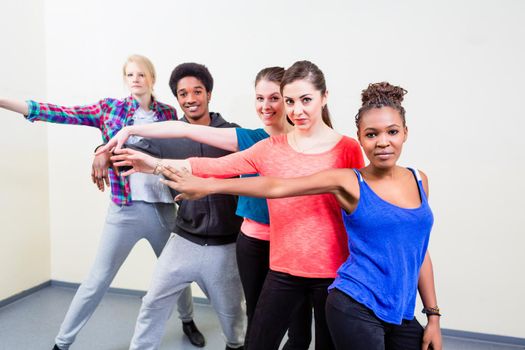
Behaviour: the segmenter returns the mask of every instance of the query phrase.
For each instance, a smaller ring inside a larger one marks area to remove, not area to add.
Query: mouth
[[[199,106],[197,105],[194,105],[190,106],[186,106],[185,109],[189,112],[196,112],[198,110]]]
[[[381,152],[383,153],[378,153],[374,154],[375,156],[376,157],[382,160],[386,160],[392,157],[393,157],[394,153],[388,152]]]
[[[274,116],[276,114],[273,112],[265,112],[261,113],[261,116],[266,119],[268,119]]]

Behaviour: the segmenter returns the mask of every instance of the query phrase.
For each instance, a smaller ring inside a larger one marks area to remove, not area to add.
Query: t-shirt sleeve
[[[203,158],[193,157],[188,159],[191,165],[193,174],[198,176],[209,177],[215,177],[226,178],[233,177],[245,174],[252,174],[259,173],[259,166],[261,163],[261,158],[266,152],[268,143],[264,140],[245,150],[219,158]]]
[[[238,146],[240,151],[242,151],[249,148],[258,142],[269,137],[269,134],[263,129],[254,129],[256,130],[251,129],[237,128],[236,131]]]
[[[350,169],[351,168],[359,169],[364,167],[364,160],[361,148],[359,144],[355,139],[349,138],[350,141],[349,146],[349,151],[348,153],[350,157],[348,159]]]

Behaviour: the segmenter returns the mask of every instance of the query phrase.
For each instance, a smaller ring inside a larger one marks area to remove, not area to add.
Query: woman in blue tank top
[[[164,171],[164,175],[175,182],[164,182],[182,193],[181,198],[195,199],[212,192],[274,198],[310,194],[333,193],[342,207],[344,224],[348,234],[349,258],[339,269],[337,278],[331,286],[326,306],[327,321],[336,349],[369,350],[397,350],[442,349],[442,344],[437,303],[431,259],[427,249],[433,218],[427,201],[428,183],[426,175],[416,170],[396,165],[408,132],[405,121],[405,111],[401,103],[406,91],[400,87],[384,82],[370,85],[362,94],[362,105],[356,117],[359,141],[370,163],[362,169],[334,169],[295,179],[260,178],[238,179],[203,179],[179,172]],[[419,290],[428,321],[424,330],[414,317],[416,295]]]

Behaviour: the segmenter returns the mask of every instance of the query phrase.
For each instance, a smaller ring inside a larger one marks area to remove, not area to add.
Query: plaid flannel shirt
[[[106,98],[101,100],[97,103],[91,105],[66,107],[45,103],[41,103],[33,101],[27,101],[29,109],[29,113],[26,119],[32,122],[37,121],[43,121],[62,124],[83,125],[94,127],[101,130],[103,142],[108,142],[122,127],[132,124],[132,117],[139,106],[139,102],[130,96],[122,100],[111,98]],[[111,189],[111,198],[114,203],[118,205],[131,205],[132,202],[129,181],[126,177],[117,176],[110,167],[109,174]],[[164,104],[153,99],[150,109],[155,111],[156,121],[177,120],[176,111],[174,107]]]

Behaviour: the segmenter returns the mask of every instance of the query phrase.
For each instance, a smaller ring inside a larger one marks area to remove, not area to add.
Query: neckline
[[[329,153],[331,152],[339,146],[343,141],[346,137],[345,135],[341,135],[341,137],[337,143],[329,149],[325,151],[318,153],[306,153],[300,152],[294,149],[290,144],[288,140],[288,133],[282,135],[284,139],[284,142],[288,148],[294,152],[294,153],[305,156],[317,156]]]
[[[419,210],[423,208],[425,203],[424,194],[423,192],[422,194],[422,189],[420,188],[419,181],[416,176],[412,170],[407,168],[412,174],[418,188],[418,192],[420,196],[421,201],[419,206],[414,208],[407,208],[399,206],[388,201],[387,201],[381,197],[368,185],[360,171],[359,173],[360,177],[363,180],[359,181],[362,182],[374,196],[382,202],[388,205],[398,209],[410,211],[414,211]],[[360,192],[360,200],[362,195]],[[355,209],[354,212],[356,211]]]

